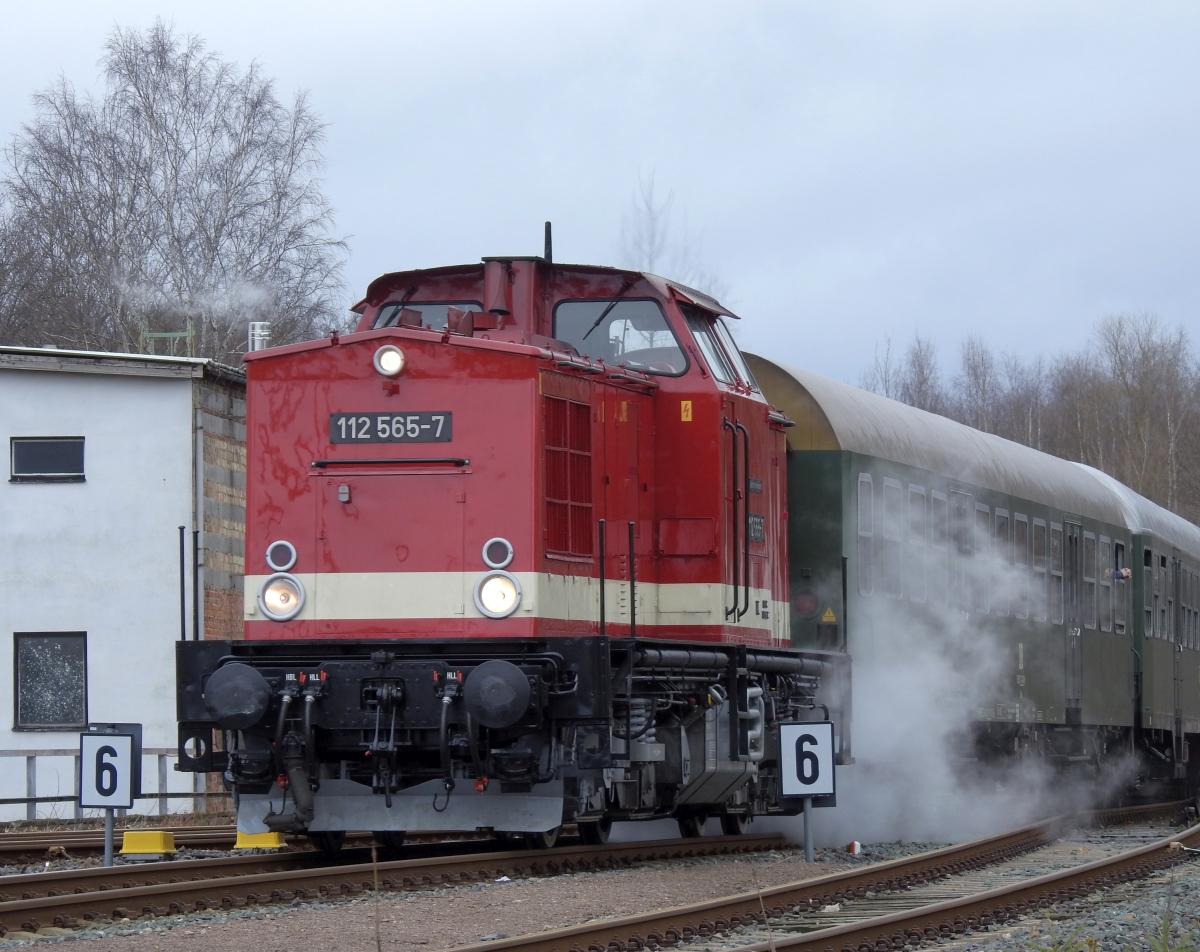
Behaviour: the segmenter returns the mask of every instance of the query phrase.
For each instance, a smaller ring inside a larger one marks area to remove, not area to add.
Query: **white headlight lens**
[[[373,361],[375,368],[380,374],[387,376],[395,376],[401,373],[404,369],[406,361],[403,352],[397,347],[393,345],[386,345],[376,350]]]
[[[506,617],[516,610],[521,601],[521,589],[519,583],[515,577],[506,572],[492,572],[480,577],[475,586],[474,599],[476,606],[482,614],[495,618]]]
[[[258,593],[258,604],[266,616],[277,621],[286,621],[298,614],[304,606],[305,592],[301,583],[293,576],[281,573],[266,578]]]

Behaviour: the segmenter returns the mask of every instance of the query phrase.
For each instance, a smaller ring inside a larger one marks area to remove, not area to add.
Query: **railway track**
[[[48,858],[47,853],[63,850],[75,857],[102,855],[104,847],[103,832],[87,830],[39,831],[0,833],[0,863],[35,862]],[[186,826],[160,826],[130,828],[162,830],[174,834],[176,849],[207,850],[221,851],[233,849],[236,841],[236,827],[231,825],[208,827]],[[484,833],[447,834],[437,833],[411,833],[406,838],[406,844],[427,844],[451,842],[483,842],[490,838]],[[370,832],[352,832],[347,834],[346,843],[348,847],[369,847],[375,840]],[[304,836],[288,837],[288,848],[296,850],[312,849]],[[121,835],[128,830],[116,830],[118,845]]]
[[[218,909],[357,895],[376,889],[415,889],[509,877],[552,875],[564,872],[620,868],[650,861],[757,852],[781,848],[784,838],[775,834],[609,844],[602,846],[570,845],[548,850],[495,851],[376,862],[331,863],[312,851],[57,871],[0,878],[0,937],[32,934],[45,927],[70,928],[116,920]]]
[[[1002,923],[1057,902],[1146,875],[1184,860],[1187,854],[1170,846],[1174,841],[1189,846],[1200,844],[1200,825],[1101,860],[940,901],[910,902],[911,907],[895,911],[897,897],[915,889],[1005,862],[1050,843],[1081,821],[1103,828],[1179,812],[1183,802],[1099,811],[1087,817],[1059,817],[974,841],[871,866],[761,890],[637,915],[459,947],[454,952],[629,952],[683,945],[697,938],[710,940],[740,927],[758,927],[762,937],[729,937],[720,944],[740,952],[877,952],[919,944],[924,940],[950,937],[992,923]],[[850,921],[828,925],[811,916],[844,911]],[[871,914],[867,897],[891,908],[878,915]],[[808,931],[799,932],[806,916]]]

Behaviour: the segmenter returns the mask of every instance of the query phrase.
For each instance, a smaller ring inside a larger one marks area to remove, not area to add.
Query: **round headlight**
[[[513,546],[504,538],[497,537],[489,540],[483,545],[482,554],[483,561],[489,568],[500,569],[506,568],[511,562],[514,556]]]
[[[259,590],[257,600],[259,607],[267,617],[277,621],[286,621],[296,616],[304,606],[305,598],[305,589],[297,578],[286,573],[277,573],[264,580]]]
[[[375,352],[373,360],[375,370],[385,376],[398,376],[404,369],[406,360],[402,351],[394,345],[384,345]]]
[[[297,559],[297,553],[295,547],[289,542],[280,540],[273,543],[268,547],[265,558],[268,565],[274,572],[286,572],[293,567]]]
[[[474,604],[481,613],[491,618],[503,618],[513,613],[521,602],[521,587],[516,577],[504,571],[494,571],[481,576],[476,582],[473,593]]]

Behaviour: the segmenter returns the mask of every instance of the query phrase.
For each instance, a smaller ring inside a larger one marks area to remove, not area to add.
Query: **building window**
[[[859,589],[861,595],[868,596],[873,593],[873,490],[872,477],[868,474],[860,474],[858,484],[858,567]]]
[[[84,482],[84,437],[13,437],[10,441],[10,482]]]
[[[925,599],[925,569],[927,518],[925,489],[910,483],[908,490],[908,544],[909,550],[905,559],[908,595],[911,600],[922,603]]]
[[[68,633],[18,633],[14,634],[15,710],[15,730],[57,730],[86,727],[87,721],[86,634],[81,632]]]

